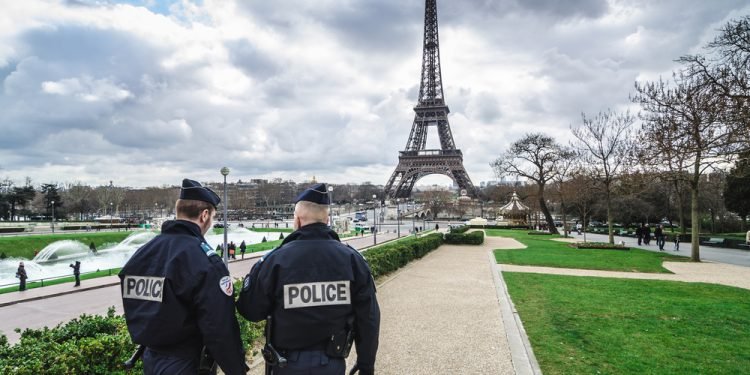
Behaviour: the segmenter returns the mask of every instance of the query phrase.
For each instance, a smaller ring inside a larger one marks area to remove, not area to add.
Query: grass
[[[670,255],[666,253],[660,253],[637,249],[632,249],[628,251],[617,251],[609,249],[578,249],[570,247],[567,243],[550,240],[561,236],[538,236],[528,235],[526,231],[516,230],[486,230],[487,236],[499,236],[513,238],[526,245],[527,249],[509,250],[494,250],[495,257],[498,263],[507,264],[566,268],[587,269],[633,272],[672,273],[661,265],[663,261],[687,261],[689,258]]]
[[[74,275],[60,278],[47,280],[45,280],[42,285],[42,281],[27,282],[27,289],[31,289],[66,283],[74,283]],[[105,270],[82,274],[80,276],[81,281],[102,277],[117,275],[121,268],[114,268],[116,269]],[[15,286],[0,288],[0,294],[18,291],[18,285]]]
[[[750,290],[709,284],[550,275],[504,272],[503,276],[544,374],[734,374],[747,373],[750,366],[750,340],[747,335],[750,330]]]
[[[132,231],[116,232],[97,232],[75,233],[66,233],[42,235],[10,236],[4,237],[0,237],[0,253],[4,253],[9,257],[32,259],[36,251],[39,251],[51,243],[62,240],[74,240],[79,241],[87,245],[92,242],[96,245],[97,249],[108,243],[119,243],[132,233]]]

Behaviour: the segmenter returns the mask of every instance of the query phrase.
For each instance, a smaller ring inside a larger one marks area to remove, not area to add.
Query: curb
[[[507,287],[502,277],[500,276],[501,270],[494,257],[493,251],[488,251],[491,274],[492,273],[502,317],[511,354],[511,358],[513,365],[515,374],[524,375],[541,375],[542,373],[535,356],[522,322],[507,290]]]

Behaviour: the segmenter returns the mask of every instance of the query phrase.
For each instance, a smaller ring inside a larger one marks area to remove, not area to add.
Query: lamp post
[[[51,201],[52,209],[52,222],[51,220],[52,225],[51,226],[52,232],[54,235],[55,213],[55,201],[53,200]]]
[[[113,208],[113,202],[110,202],[110,221],[110,230],[112,230],[113,214],[114,213]]]
[[[376,245],[377,243],[376,234],[377,236],[377,218],[376,207],[375,203],[377,198],[377,195],[373,194],[373,220],[374,218],[373,225],[373,237],[374,241],[373,244]]]
[[[396,199],[397,207],[397,238],[400,238],[400,198],[398,198]]]
[[[223,210],[223,224],[224,230],[223,245],[223,259],[226,266],[229,260],[228,255],[228,239],[227,216],[227,187],[226,178],[230,171],[228,167],[223,167],[220,171],[224,178],[223,189],[224,189]]]
[[[332,229],[336,230],[334,228],[334,223],[332,217],[333,194],[333,190],[334,190],[332,186],[328,186],[329,200],[330,205],[329,206],[329,225]]]

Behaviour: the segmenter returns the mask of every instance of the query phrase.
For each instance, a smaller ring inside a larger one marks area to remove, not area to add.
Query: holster
[[[198,375],[216,375],[217,371],[217,364],[215,360],[208,351],[206,347],[203,347],[202,352],[201,350],[201,355]]]
[[[346,327],[340,331],[331,335],[326,347],[325,354],[330,357],[346,359],[349,355],[354,341],[355,336],[354,325],[353,327],[354,318],[350,317],[347,321]]]

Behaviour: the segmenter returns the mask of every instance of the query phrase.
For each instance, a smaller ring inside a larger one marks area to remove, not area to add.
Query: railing
[[[71,278],[75,275],[71,274],[67,274],[65,275],[54,276],[37,279],[27,279],[26,284],[27,288],[33,283],[40,283],[39,287],[44,287],[45,280],[49,284],[50,281],[58,280],[67,278]],[[84,275],[86,275],[107,272],[107,276],[112,276],[114,270],[116,275],[120,268],[111,268],[113,269],[100,270],[87,272],[82,272],[80,275],[82,279]],[[7,287],[18,286],[20,282],[16,281],[18,282],[8,284],[4,284],[0,285],[0,290]],[[100,277],[104,277],[103,273]],[[55,285],[59,283],[55,283],[51,285]]]
[[[435,149],[431,150],[407,151],[400,151],[400,155],[405,157],[430,156],[450,156],[457,155],[462,156],[462,152],[459,150],[448,150]]]

